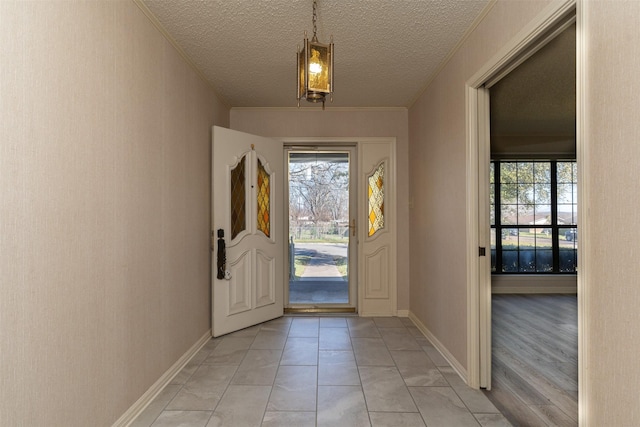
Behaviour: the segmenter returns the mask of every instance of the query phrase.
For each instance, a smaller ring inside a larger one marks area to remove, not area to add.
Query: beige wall
[[[640,420],[640,409],[637,404],[637,387],[640,382],[638,310],[640,267],[637,260],[640,249],[635,228],[640,210],[640,194],[636,188],[640,143],[640,123],[637,119],[640,94],[640,32],[637,25],[640,20],[640,1],[578,1],[578,40],[583,39],[584,101],[577,100],[584,108],[584,129],[578,134],[579,166],[583,172],[582,207],[587,209],[581,225],[582,264],[579,274],[579,302],[585,327],[580,338],[583,350],[580,355],[582,393],[580,397],[581,425],[600,426],[604,425],[635,426]],[[523,27],[546,6],[548,2],[517,2],[501,0],[493,8],[409,112],[410,196],[415,203],[410,215],[411,239],[411,310],[462,364],[466,365],[466,288],[464,269],[465,261],[465,82]]]
[[[0,426],[110,426],[211,327],[209,295],[210,125],[228,125],[228,111],[132,2],[0,2],[0,261]]]
[[[640,279],[640,245],[638,227],[640,216],[640,194],[638,190],[640,153],[640,128],[639,113],[640,91],[640,1],[620,2],[585,1],[580,3],[579,25],[584,24],[585,57],[584,62],[586,77],[584,85],[585,126],[583,135],[586,158],[583,164],[587,191],[584,207],[588,207],[586,221],[580,225],[583,238],[588,242],[584,268],[579,267],[585,278],[585,291],[582,297],[586,310],[586,332],[582,338],[586,348],[582,361],[586,373],[587,391],[585,402],[586,419],[590,426],[640,426],[640,407],[638,403],[638,386],[640,382],[640,331],[639,325]]]
[[[231,109],[231,128],[237,130],[263,136],[274,137],[396,137],[397,175],[398,255],[398,268],[397,279],[398,287],[397,298],[399,310],[409,310],[409,249],[407,243],[409,239],[409,229],[402,224],[408,224],[408,156],[407,109],[387,109],[355,110],[332,109],[328,107],[324,112],[319,108],[306,108],[296,109]]]
[[[413,201],[413,208],[410,212],[410,263],[411,267],[410,310],[448,350],[462,366],[467,367],[466,211],[466,167],[465,163],[466,123],[465,83],[494,55],[547,5],[546,1],[515,1],[500,0],[489,12],[409,111],[409,167],[410,197]]]

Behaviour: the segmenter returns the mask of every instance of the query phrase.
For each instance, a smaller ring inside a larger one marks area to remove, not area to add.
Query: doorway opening
[[[288,280],[285,292],[285,307],[287,312],[355,312],[357,296],[355,287],[357,267],[355,228],[355,147],[332,147],[325,149],[314,147],[289,147],[284,150],[288,173],[287,189],[288,195]]]
[[[490,195],[489,169],[494,135],[489,135],[494,124],[490,112],[490,101],[489,90],[493,85],[512,72],[574,23],[576,14],[576,2],[571,0],[552,5],[546,9],[494,57],[481,68],[467,83],[468,126],[467,163],[469,178],[467,190],[468,216],[468,294],[468,385],[491,390],[492,343],[492,277],[490,257],[486,256],[485,249],[491,246],[490,219]],[[532,138],[519,138],[521,143],[517,155],[510,154],[510,160],[522,160],[529,156]],[[539,142],[555,151],[558,147],[556,134],[554,138]],[[545,160],[562,160],[556,156]],[[577,137],[571,143],[580,145]],[[538,229],[538,225],[534,224],[529,228]],[[517,124],[515,119],[510,124]],[[575,161],[580,161],[578,154]],[[580,287],[578,279],[578,293]]]

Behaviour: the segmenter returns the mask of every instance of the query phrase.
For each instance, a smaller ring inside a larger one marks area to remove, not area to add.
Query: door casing
[[[317,151],[318,153],[335,152],[345,152],[349,154],[349,224],[359,220],[357,201],[358,189],[357,185],[358,177],[358,167],[357,144],[353,143],[341,145],[329,144],[324,143],[320,145],[315,143],[296,141],[295,144],[284,143],[284,161],[285,169],[288,168],[289,153],[298,151],[303,152]],[[328,303],[319,305],[315,304],[299,304],[295,306],[296,311],[305,312],[315,312],[330,311],[339,312],[343,309],[347,312],[357,312],[358,255],[358,240],[349,229],[350,238],[348,252],[349,281],[348,285],[349,303],[336,304]],[[292,308],[289,302],[289,281],[285,279],[284,294],[285,310]],[[289,261],[288,245],[285,245],[284,268],[285,273],[290,270]],[[289,184],[284,186],[283,202],[288,204],[289,196]],[[289,233],[289,221],[285,221],[284,230],[284,238],[288,240]],[[284,206],[284,211],[288,213],[288,207]]]
[[[395,152],[396,146],[396,138],[376,137],[286,137],[278,139],[286,146],[305,146],[312,145],[328,150],[334,147],[356,145],[357,157],[357,212],[358,218],[356,222],[357,254],[358,271],[357,276],[357,308],[359,316],[397,316],[397,264],[396,259],[397,253],[396,164]],[[371,149],[379,148],[385,144],[387,149],[386,157],[389,172],[386,180],[388,199],[385,199],[385,214],[388,219],[387,224],[389,233],[388,278],[385,282],[384,296],[378,292],[372,292],[368,287],[365,278],[363,255],[365,251],[365,231],[368,227],[363,227],[367,213],[365,202],[366,189],[363,176],[369,170],[371,166],[363,166],[363,161],[372,156],[367,156]],[[283,262],[287,262],[287,247],[283,256]]]

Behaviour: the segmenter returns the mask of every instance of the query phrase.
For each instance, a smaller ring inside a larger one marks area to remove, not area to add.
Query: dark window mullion
[[[559,273],[560,258],[559,255],[559,236],[558,217],[557,213],[558,209],[557,196],[557,161],[552,161],[550,166],[551,178],[551,205],[552,227],[551,226],[552,234],[552,243],[553,265],[553,273]]]

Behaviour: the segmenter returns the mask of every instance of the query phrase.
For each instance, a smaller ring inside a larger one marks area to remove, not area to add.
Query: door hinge
[[[486,248],[484,247],[479,247],[479,256],[486,256]]]

